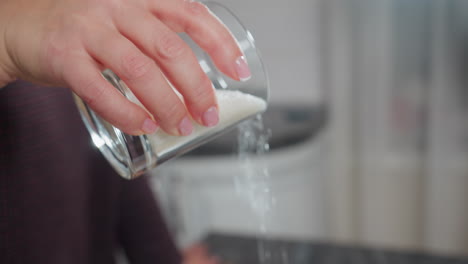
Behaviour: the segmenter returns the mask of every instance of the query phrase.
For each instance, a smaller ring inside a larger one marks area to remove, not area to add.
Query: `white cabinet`
[[[316,139],[269,153],[266,158],[270,177],[266,180],[261,176],[256,183],[255,175],[248,183],[236,183],[236,179],[242,178],[243,170],[237,158],[232,156],[183,158],[166,165],[154,171],[155,176],[151,178],[170,223],[182,245],[191,243],[201,238],[209,232],[224,232],[304,239],[309,238],[323,238],[326,234],[324,182],[321,161],[322,141]],[[268,188],[269,194],[253,193],[261,191]],[[263,211],[260,207],[265,205],[269,208]],[[253,164],[257,163],[254,158]]]

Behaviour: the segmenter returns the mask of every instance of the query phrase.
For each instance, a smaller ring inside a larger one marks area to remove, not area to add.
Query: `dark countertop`
[[[370,248],[339,245],[323,242],[267,240],[262,240],[252,237],[222,234],[213,233],[207,236],[205,241],[211,252],[222,259],[223,263],[236,264],[255,264],[259,263],[266,264],[381,264],[436,264],[440,263],[447,264],[468,264],[468,257],[447,257],[428,254],[417,252],[375,249]],[[261,254],[266,261],[263,262],[258,259]],[[264,253],[268,252],[269,256]]]

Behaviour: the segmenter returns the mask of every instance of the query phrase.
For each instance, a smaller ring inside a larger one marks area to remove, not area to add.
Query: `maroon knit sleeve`
[[[147,263],[175,264],[180,262],[180,257],[167,231],[155,201],[144,179],[133,181],[127,181],[119,177],[92,144],[78,113],[69,90],[64,88],[42,87],[22,81],[17,81],[0,90],[0,264],[83,264],[114,264],[116,251],[120,240],[128,254],[132,264]]]

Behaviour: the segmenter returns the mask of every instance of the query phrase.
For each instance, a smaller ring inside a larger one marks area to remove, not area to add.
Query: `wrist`
[[[11,65],[7,62],[10,61],[9,56],[3,44],[0,44],[0,89],[17,79],[14,76],[13,71],[11,71],[11,67],[7,65]],[[0,43],[4,42],[3,41],[0,36]]]
[[[4,87],[15,80],[17,78],[12,77],[8,74],[7,73],[2,71],[2,69],[0,69],[0,89]]]

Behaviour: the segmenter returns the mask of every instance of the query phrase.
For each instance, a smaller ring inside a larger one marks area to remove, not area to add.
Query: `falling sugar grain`
[[[269,242],[268,238],[271,234],[271,221],[274,220],[274,213],[276,202],[275,194],[272,188],[270,173],[268,167],[266,156],[270,149],[268,143],[271,133],[270,129],[265,129],[261,115],[257,115],[255,118],[242,122],[238,127],[238,149],[237,153],[242,173],[234,178],[236,189],[239,196],[246,200],[255,216],[258,224],[258,229],[261,236],[257,243],[258,262],[262,264],[285,264],[289,263],[287,251],[283,248],[277,248]]]

